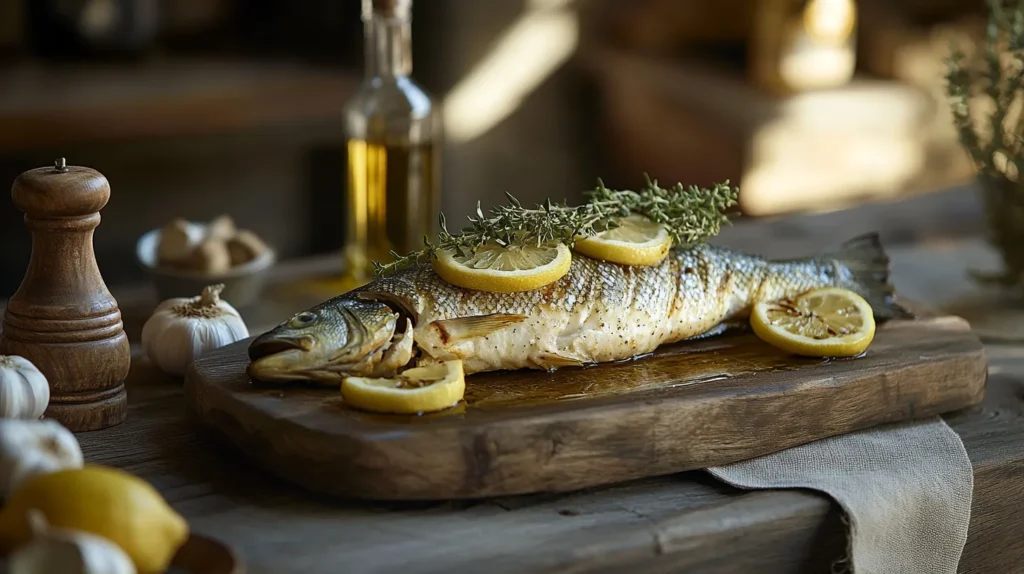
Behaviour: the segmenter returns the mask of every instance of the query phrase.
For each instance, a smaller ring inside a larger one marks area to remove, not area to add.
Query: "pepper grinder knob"
[[[73,431],[93,430],[119,424],[126,416],[127,397],[124,385],[130,366],[130,349],[117,303],[108,291],[96,263],[93,246],[93,234],[101,219],[99,212],[109,201],[110,187],[106,178],[94,169],[69,165],[60,157],[53,166],[30,170],[17,177],[12,188],[13,203],[25,214],[24,221],[32,235],[32,252],[27,272],[18,290],[9,300],[0,334],[0,354],[20,355],[33,362],[48,379],[51,391],[50,403],[45,415],[56,420]]]

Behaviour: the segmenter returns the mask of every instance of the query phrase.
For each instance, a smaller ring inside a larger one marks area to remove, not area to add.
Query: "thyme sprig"
[[[961,143],[977,167],[986,175],[1005,174],[1007,167],[1024,167],[1021,133],[1024,128],[1024,115],[1014,103],[1019,97],[1024,78],[1024,4],[1018,0],[988,0],[990,10],[987,24],[984,51],[980,58],[968,58],[962,49],[955,46],[947,63],[947,95],[950,101],[954,121]],[[987,98],[991,104],[987,117],[980,115],[977,105]]]
[[[617,220],[633,214],[640,214],[665,226],[675,246],[687,246],[703,242],[719,233],[722,225],[729,222],[726,211],[737,203],[738,189],[726,182],[707,188],[677,184],[669,188],[662,188],[657,181],[645,175],[645,185],[638,191],[609,189],[599,178],[596,189],[585,192],[586,202],[576,207],[548,200],[532,209],[524,207],[519,200],[507,191],[508,204],[496,206],[486,215],[478,202],[475,216],[469,216],[470,224],[456,234],[450,232],[444,214],[439,215],[440,230],[436,243],[424,236],[424,249],[403,255],[392,251],[393,262],[385,264],[374,262],[375,273],[380,276],[411,265],[427,265],[439,250],[451,250],[466,258],[483,245],[492,244],[507,247],[560,242],[571,248],[578,237],[587,237],[617,226]]]
[[[947,62],[947,95],[960,142],[975,166],[984,196],[990,243],[999,250],[1003,260],[1003,269],[997,274],[974,273],[976,278],[1024,289],[1024,207],[1024,140],[1021,135],[1024,130],[1024,106],[1022,100],[1024,84],[1024,3],[1020,0],[988,0],[989,9],[984,45],[970,57],[955,45]]]

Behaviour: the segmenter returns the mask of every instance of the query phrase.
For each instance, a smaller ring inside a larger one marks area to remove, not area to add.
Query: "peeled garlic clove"
[[[250,334],[238,311],[226,301],[219,299],[223,285],[212,285],[205,288],[199,297],[170,299],[161,303],[142,328],[142,344],[149,358],[164,372],[180,376],[184,374],[191,362],[207,351],[247,338]]]
[[[229,215],[223,215],[210,222],[206,229],[206,238],[213,238],[226,241],[236,234],[237,229],[233,220]]]
[[[75,530],[48,527],[41,512],[33,510],[29,517],[35,535],[31,542],[15,551],[9,558],[9,570],[11,574],[136,574],[136,569],[132,561],[122,549],[107,539],[93,534]]]
[[[47,379],[30,361],[20,356],[13,355],[9,356],[0,355],[0,418],[39,419],[47,408],[50,395],[50,391]]]
[[[232,266],[236,266],[252,260],[258,257],[268,250],[266,244],[253,232],[246,230],[241,230],[226,243],[230,254]]]
[[[222,239],[214,237],[208,237],[195,247],[190,256],[188,266],[189,268],[206,273],[216,274],[225,272],[231,268],[231,257],[227,247],[226,242]]]
[[[0,498],[6,499],[23,483],[32,477],[70,468],[81,468],[83,464],[83,455],[78,441],[69,430],[56,421],[47,419],[39,421],[15,420],[0,420]]]
[[[157,252],[158,264],[174,266],[179,265],[189,259],[193,249],[201,238],[200,232],[190,223],[182,219],[176,219],[163,227],[160,232]]]

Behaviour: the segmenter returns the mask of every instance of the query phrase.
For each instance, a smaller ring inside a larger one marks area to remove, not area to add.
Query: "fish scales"
[[[838,251],[800,259],[772,260],[708,244],[672,250],[660,263],[650,266],[629,266],[600,261],[576,254],[566,275],[545,287],[526,292],[500,293],[466,289],[447,283],[429,268],[402,270],[299,313],[252,341],[249,374],[256,379],[281,381],[312,380],[334,385],[348,375],[389,376],[407,367],[461,359],[465,373],[526,368],[549,369],[620,360],[647,354],[664,344],[720,332],[727,324],[747,317],[754,301],[793,298],[814,288],[835,286],[852,290],[867,300],[878,320],[911,315],[896,304],[889,278],[889,262],[876,233],[848,240]]]
[[[403,300],[416,315],[415,340],[424,353],[420,365],[460,358],[467,373],[499,369],[546,368],[619,360],[651,352],[661,345],[700,335],[719,324],[745,315],[755,296],[790,297],[814,287],[833,284],[833,266],[816,262],[773,263],[761,257],[739,254],[720,247],[705,245],[674,251],[659,264],[645,267],[619,265],[576,255],[566,276],[546,287],[532,291],[505,294],[464,289],[445,282],[430,269],[411,269],[377,281],[361,291],[388,292]],[[435,322],[494,314],[528,316],[525,321],[482,336],[448,343],[436,331]]]

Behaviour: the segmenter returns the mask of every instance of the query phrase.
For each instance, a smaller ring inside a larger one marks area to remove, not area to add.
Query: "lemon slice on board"
[[[872,341],[875,331],[875,323],[871,307],[862,297],[851,291],[840,288],[823,288],[808,292],[791,300],[758,302],[753,307],[750,320],[752,328],[759,338],[775,347],[792,354],[817,357],[851,357],[863,353]]]
[[[619,227],[603,231],[593,236],[578,239],[575,243],[574,250],[589,257],[620,264],[638,266],[645,266],[657,264],[665,258],[671,247],[671,237],[663,226],[640,215],[633,214],[618,221]]]
[[[345,402],[354,407],[374,412],[408,414],[436,411],[452,407],[462,400],[465,390],[464,372],[461,360],[451,360],[439,364],[410,369],[393,378],[346,377],[341,384],[341,393]]]
[[[571,251],[561,243],[552,244],[504,247],[494,244],[482,245],[476,252],[465,257],[448,250],[441,250],[432,262],[435,272],[445,281],[464,288],[495,292],[516,292],[533,290],[555,282],[568,272],[571,262]]]

